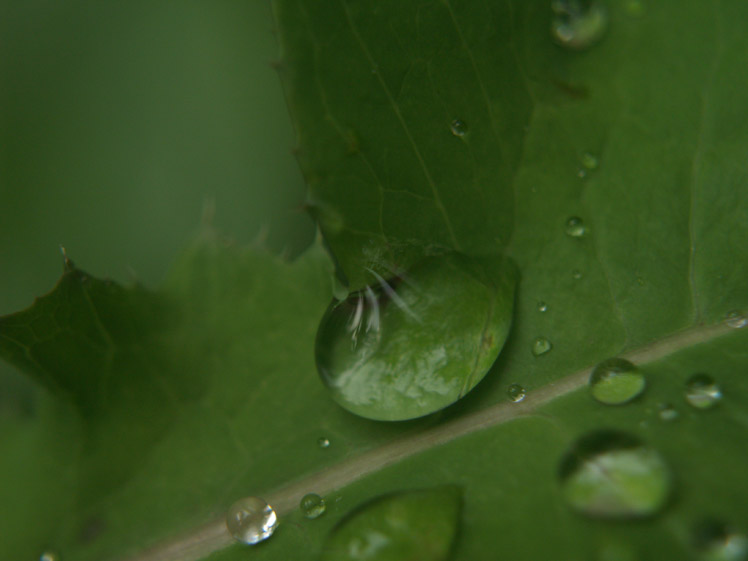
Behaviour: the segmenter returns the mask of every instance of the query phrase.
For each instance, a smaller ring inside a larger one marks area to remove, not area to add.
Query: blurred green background
[[[50,290],[62,271],[60,244],[80,267],[98,276],[125,282],[136,278],[151,287],[158,286],[172,259],[197,231],[206,201],[214,202],[216,229],[243,244],[265,235],[268,248],[296,255],[313,239],[313,225],[300,207],[305,195],[302,180],[291,151],[295,140],[278,77],[270,64],[278,57],[270,1],[113,1],[0,0],[0,315],[28,307],[35,297]],[[10,368],[0,364],[0,378],[11,384]]]

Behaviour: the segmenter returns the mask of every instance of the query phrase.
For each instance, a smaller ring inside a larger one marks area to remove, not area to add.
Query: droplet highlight
[[[659,453],[644,444],[637,438],[626,433],[605,430],[588,434],[575,442],[560,462],[559,475],[562,493],[569,506],[580,513],[594,518],[627,519],[647,517],[656,514],[664,507],[672,491],[672,481],[670,471]]]
[[[544,337],[537,337],[533,342],[531,347],[531,351],[534,356],[538,357],[547,353],[552,349],[552,344],[549,340]]]
[[[467,125],[462,121],[458,119],[454,119],[450,125],[450,129],[453,135],[459,137],[463,137],[468,133]]]
[[[722,394],[721,390],[712,377],[704,373],[699,373],[694,375],[686,382],[685,395],[686,401],[695,408],[700,409],[708,409],[717,405],[722,398]]]
[[[523,401],[526,396],[526,391],[524,387],[518,384],[511,384],[507,390],[507,394],[510,401],[517,403]]]
[[[229,531],[236,540],[249,545],[254,545],[269,538],[274,533],[278,523],[276,514],[272,507],[263,500],[257,497],[246,497],[235,502],[227,511],[226,524]]]
[[[698,557],[703,561],[746,561],[748,557],[748,537],[725,523],[717,520],[706,520],[698,524],[694,533],[694,544]]]
[[[322,437],[318,439],[317,443],[319,448],[324,449],[325,449],[329,448],[331,443],[329,439],[324,437]]]
[[[581,238],[586,234],[587,230],[582,219],[578,217],[574,216],[569,218],[566,223],[565,227],[565,231],[568,236],[575,238]]]
[[[734,310],[727,313],[725,317],[725,322],[728,327],[735,329],[739,329],[745,327],[748,323],[748,318],[743,314],[740,311]]]
[[[555,16],[551,26],[551,35],[556,43],[569,50],[584,50],[599,42],[607,32],[609,18],[607,10],[602,2],[594,0],[554,0],[551,5]]]
[[[322,497],[314,493],[308,493],[302,497],[300,504],[300,508],[305,517],[309,519],[315,519],[321,516],[326,511],[326,503]]]
[[[543,301],[539,301],[537,305],[537,308],[539,312],[544,313],[547,311],[548,311],[548,305]]]
[[[601,403],[608,405],[620,405],[630,402],[642,393],[647,385],[644,375],[638,367],[629,361],[621,358],[612,358],[603,361],[594,367],[589,379],[589,388],[594,399]]]

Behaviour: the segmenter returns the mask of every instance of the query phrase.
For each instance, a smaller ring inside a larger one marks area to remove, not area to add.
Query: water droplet
[[[590,376],[589,385],[592,395],[598,402],[610,405],[616,405],[628,403],[644,391],[646,384],[645,377],[639,368],[627,360],[619,358],[612,358],[603,361],[596,365]]]
[[[263,500],[257,497],[246,497],[235,502],[227,511],[226,524],[229,531],[236,540],[249,545],[256,544],[270,537],[277,527],[277,519],[276,514],[272,507]]]
[[[315,519],[321,516],[326,511],[326,505],[324,499],[315,493],[311,493],[304,495],[300,502],[300,507],[305,517],[309,519]]]
[[[571,237],[580,238],[584,236],[586,232],[586,227],[583,222],[581,218],[577,217],[571,217],[566,221],[565,231],[567,235]]]
[[[588,173],[586,169],[582,168],[580,168],[577,172],[577,177],[579,177],[581,179],[585,179]]]
[[[581,159],[582,166],[589,170],[593,170],[597,169],[598,165],[599,165],[598,160],[593,154],[589,153],[584,153]]]
[[[713,407],[721,400],[722,396],[721,389],[709,375],[702,373],[692,375],[686,383],[686,391],[685,396],[688,403],[698,409],[708,409]]]
[[[548,310],[548,306],[545,302],[541,301],[539,301],[537,305],[537,308],[539,312],[543,313],[547,311]]]
[[[705,520],[695,528],[694,544],[701,560],[705,561],[745,561],[748,557],[748,537],[723,522],[715,520]]]
[[[740,311],[734,310],[727,313],[725,317],[725,322],[729,328],[739,329],[745,327],[748,323],[748,319]]]
[[[317,442],[319,447],[323,449],[325,449],[329,448],[330,444],[330,440],[328,438],[322,437],[320,438],[319,438]]]
[[[342,522],[333,528],[323,547],[321,561],[339,561],[343,559],[377,561],[443,561],[448,559],[459,527],[462,498],[460,489],[454,485],[434,488],[394,493],[378,497],[360,506],[343,518]]]
[[[469,392],[486,374],[494,362],[508,334],[512,316],[516,270],[508,260],[496,257],[475,259],[451,253],[426,258],[407,271],[386,279],[373,270],[368,270],[378,283],[353,293],[343,302],[333,301],[321,320],[315,345],[316,363],[321,379],[337,403],[354,414],[377,420],[406,420],[435,412],[455,402]]]
[[[39,561],[60,561],[60,556],[56,552],[50,551],[44,551],[40,556]]]
[[[538,337],[533,341],[531,349],[533,355],[537,357],[547,353],[552,349],[552,343],[547,339],[543,337]]]
[[[456,119],[451,122],[450,127],[452,134],[458,137],[462,137],[466,134],[468,129],[466,125],[462,120]]]
[[[507,394],[510,400],[515,403],[523,401],[526,395],[526,391],[524,387],[518,384],[511,384],[507,390]]]
[[[638,439],[625,433],[605,430],[592,433],[580,438],[562,458],[559,471],[563,496],[570,506],[583,514],[594,517],[622,519],[646,517],[655,514],[664,506],[670,494],[672,485],[670,472],[660,455],[654,450],[646,446]]]
[[[593,45],[602,39],[608,27],[608,14],[606,8],[601,2],[594,0],[554,0],[551,5],[555,15],[551,28],[552,38],[561,46],[571,50],[583,50]]]
[[[641,17],[645,14],[646,9],[642,0],[628,0],[625,4],[625,9],[628,14],[633,17]]]
[[[678,412],[671,404],[667,403],[660,403],[658,406],[658,415],[662,421],[666,421],[667,422],[676,420],[679,416]]]
[[[581,279],[583,275],[581,271],[577,269],[574,269],[572,272],[572,278],[575,280],[579,280]]]

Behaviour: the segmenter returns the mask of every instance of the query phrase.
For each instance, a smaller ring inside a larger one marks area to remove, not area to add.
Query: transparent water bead
[[[257,497],[246,497],[235,502],[227,511],[226,522],[228,530],[236,540],[249,545],[253,545],[265,540],[273,534],[277,526],[277,517],[274,509],[263,500]]]
[[[317,443],[319,447],[320,448],[325,449],[329,448],[329,447],[331,443],[329,439],[324,437],[322,437],[318,439]]]
[[[703,373],[694,374],[686,383],[685,394],[686,401],[692,406],[698,409],[708,409],[714,407],[722,399],[722,393],[720,388],[711,376]]]
[[[450,127],[452,134],[458,137],[463,137],[467,132],[467,126],[462,120],[456,119],[451,122]]]
[[[590,375],[589,386],[592,395],[598,402],[610,405],[618,405],[628,403],[642,393],[646,386],[646,380],[640,369],[628,360],[617,358],[611,358],[597,364]]]
[[[566,223],[565,227],[565,231],[568,236],[576,238],[582,238],[586,233],[586,227],[582,219],[574,216],[569,218]]]
[[[571,50],[584,50],[600,41],[607,30],[609,18],[607,10],[601,2],[594,0],[554,0],[551,5],[555,16],[551,26],[551,34],[557,44]]]
[[[537,305],[537,308],[539,312],[543,313],[547,311],[548,309],[548,305],[543,301],[539,301]]]
[[[700,523],[696,528],[694,534],[694,544],[700,560],[707,561],[746,561],[748,557],[748,537],[723,522],[715,520],[707,520]]]
[[[432,413],[457,401],[479,383],[496,359],[508,335],[513,313],[516,270],[510,261],[501,257],[471,258],[454,253],[425,258],[407,271],[386,279],[372,270],[368,271],[377,282],[351,294],[344,302],[333,301],[320,322],[315,345],[316,366],[321,379],[338,405],[357,415],[376,420],[405,420]]]
[[[549,352],[552,348],[552,344],[547,338],[543,337],[537,337],[533,342],[531,347],[531,351],[533,355],[537,357],[545,354]]]
[[[725,317],[725,322],[727,326],[735,329],[739,329],[745,327],[748,323],[748,318],[740,312],[736,310],[734,310],[727,313]]]
[[[578,512],[592,517],[618,519],[640,518],[653,515],[662,509],[670,495],[672,486],[670,471],[659,454],[654,450],[644,445],[638,438],[621,432],[604,430],[591,433],[579,439],[563,457],[559,466],[559,474],[563,496],[568,504]]]
[[[309,519],[315,519],[321,516],[326,511],[326,503],[322,497],[314,493],[308,493],[302,497],[300,504],[300,508],[305,517]]]
[[[518,384],[511,384],[507,390],[507,395],[511,401],[517,403],[523,401],[526,396],[526,391],[524,387]]]

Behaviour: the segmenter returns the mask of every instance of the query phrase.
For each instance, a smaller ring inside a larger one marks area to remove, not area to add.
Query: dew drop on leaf
[[[548,309],[548,304],[543,301],[539,301],[537,305],[537,308],[539,312],[543,313],[547,311]]]
[[[609,405],[616,405],[628,403],[644,391],[646,384],[645,377],[639,368],[629,361],[621,358],[611,358],[601,362],[594,367],[589,380],[589,387],[592,395],[598,402]]]
[[[526,396],[526,391],[524,387],[518,384],[511,384],[507,390],[507,394],[510,400],[515,403],[523,401]]]
[[[559,468],[560,483],[564,499],[575,510],[590,517],[617,519],[639,518],[653,515],[662,509],[671,493],[672,483],[669,470],[658,452],[646,446],[638,438],[621,432],[604,430],[591,433],[576,441],[562,459]]]
[[[667,403],[660,403],[658,406],[658,415],[661,420],[667,422],[674,421],[679,417],[679,413],[671,404]]]
[[[277,527],[277,517],[274,509],[263,500],[257,497],[246,497],[235,502],[227,511],[226,524],[229,531],[236,540],[249,545],[254,545],[270,537]]]
[[[329,448],[330,444],[331,444],[329,439],[324,437],[322,437],[318,439],[317,443],[320,449],[325,449]]]
[[[533,342],[531,348],[532,354],[537,357],[545,354],[549,352],[552,348],[552,344],[547,338],[543,337],[537,337]]]
[[[687,402],[692,406],[698,409],[708,409],[713,407],[722,399],[722,393],[720,388],[715,382],[711,376],[703,373],[694,374],[686,383],[685,396]]]
[[[597,169],[598,165],[598,159],[592,154],[588,152],[588,153],[583,154],[581,161],[583,167],[589,170],[593,170]]]
[[[703,561],[746,561],[748,557],[748,537],[723,522],[715,520],[704,520],[696,528],[694,534],[694,545],[699,559]]]
[[[577,269],[574,269],[572,272],[572,278],[575,280],[580,280],[582,277],[583,276],[581,271]]]
[[[606,32],[608,25],[608,15],[607,10],[601,2],[596,0],[553,0],[551,4],[555,16],[551,26],[551,34],[557,44],[571,50],[584,50],[600,41]]]
[[[745,327],[748,323],[748,319],[740,311],[734,310],[727,313],[725,317],[725,322],[727,326],[731,328],[738,329]]]
[[[445,486],[428,489],[400,492],[382,496],[362,505],[346,516],[330,533],[323,548],[322,561],[444,561],[448,559],[459,526],[461,506],[461,490],[455,486]]]
[[[377,420],[401,420],[419,417],[442,409],[464,396],[485,376],[498,355],[508,334],[512,319],[516,270],[509,260],[495,257],[475,260],[455,253],[426,258],[408,271],[387,279],[370,269],[376,282],[352,294],[343,302],[333,301],[321,320],[315,345],[316,363],[321,379],[337,403],[354,414]]]
[[[458,137],[463,137],[467,132],[467,127],[465,123],[458,119],[456,119],[451,122],[450,127],[452,134]]]
[[[582,238],[586,233],[586,227],[583,222],[581,218],[577,217],[571,217],[566,221],[565,231],[568,236],[576,238]]]
[[[309,519],[315,519],[321,516],[326,511],[326,503],[322,497],[314,493],[308,493],[302,497],[300,504],[300,508],[305,517]]]
[[[57,553],[53,551],[45,551],[40,555],[39,560],[40,561],[60,561],[61,559],[58,553]]]

